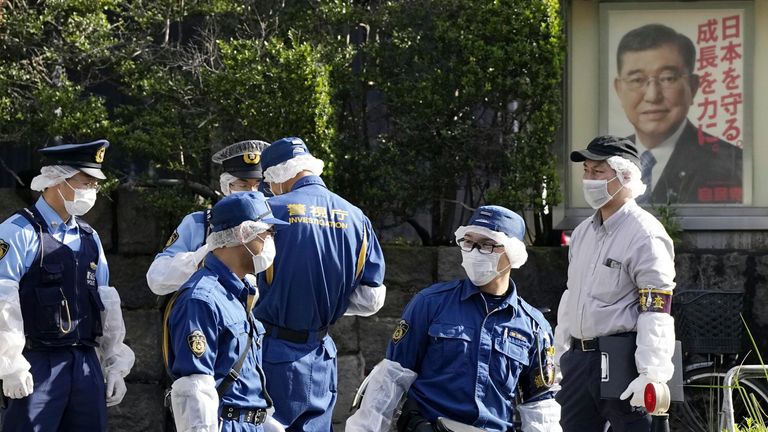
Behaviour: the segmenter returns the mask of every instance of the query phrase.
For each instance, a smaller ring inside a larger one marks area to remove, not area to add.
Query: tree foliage
[[[468,0],[362,1],[344,0],[311,1],[157,0],[151,2],[103,0],[36,1],[16,0],[0,2],[0,144],[25,144],[34,148],[50,144],[54,137],[79,141],[106,136],[113,144],[114,174],[123,181],[151,183],[158,177],[180,179],[179,186],[166,190],[173,197],[156,196],[155,203],[187,211],[179,202],[201,192],[200,184],[215,186],[218,172],[210,163],[210,153],[233,141],[252,138],[270,140],[292,135],[302,136],[316,155],[327,161],[325,176],[335,189],[370,213],[380,227],[411,221],[428,244],[448,241],[451,230],[466,218],[468,209],[489,201],[536,215],[536,233],[546,232],[546,210],[559,200],[559,186],[551,149],[559,123],[563,41],[557,0],[475,2]],[[432,216],[428,227],[415,221],[426,208]]]
[[[369,43],[364,46],[366,61],[358,86],[357,105],[350,107],[347,120],[370,132],[369,121],[384,123],[383,130],[375,135],[363,132],[345,135],[349,147],[361,146],[366,151],[347,156],[352,169],[343,169],[350,193],[358,186],[358,199],[394,222],[411,219],[420,208],[431,207],[431,236],[423,240],[434,243],[450,241],[453,229],[465,220],[470,208],[489,202],[540,215],[559,200],[555,160],[552,149],[560,119],[560,79],[562,71],[563,45],[557,1],[535,1],[476,2],[457,0],[426,0],[411,2],[385,2],[371,15]],[[378,105],[370,106],[372,90],[380,96]]]

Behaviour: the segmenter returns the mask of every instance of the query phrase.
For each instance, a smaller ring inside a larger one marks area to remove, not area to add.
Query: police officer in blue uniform
[[[465,279],[439,283],[418,292],[406,307],[389,344],[386,359],[376,367],[369,378],[362,407],[347,421],[347,429],[358,431],[387,431],[397,403],[406,391],[408,395],[396,428],[401,432],[431,432],[439,416],[490,431],[512,431],[514,411],[520,415],[524,431],[548,432],[559,431],[559,407],[554,399],[553,385],[555,372],[552,330],[542,314],[518,296],[514,282],[510,278],[511,269],[520,268],[528,258],[523,240],[525,232],[524,220],[514,212],[502,207],[489,205],[478,208],[465,226],[459,227],[454,236],[462,251],[462,266],[469,277]]]
[[[327,330],[343,315],[371,315],[380,309],[383,304],[386,288],[383,284],[384,261],[381,249],[370,222],[360,209],[328,190],[321,178],[323,162],[313,157],[301,138],[290,137],[276,141],[264,150],[261,161],[265,179],[275,196],[269,200],[275,216],[290,223],[275,237],[277,253],[273,266],[259,276],[260,299],[254,311],[257,318],[264,323],[267,336],[264,341],[264,369],[270,379],[267,384],[276,406],[275,418],[291,431],[324,432],[332,430],[332,413],[336,398],[336,347]]]
[[[255,300],[256,288],[245,279],[246,274],[258,273],[271,265],[273,255],[267,256],[262,252],[273,247],[272,230],[274,224],[284,223],[274,218],[264,196],[257,192],[228,195],[213,207],[211,218],[211,233],[207,238],[211,251],[206,256],[201,267],[179,290],[170,307],[167,339],[171,346],[167,353],[167,363],[175,379],[171,394],[172,406],[177,429],[181,432],[226,431],[262,431],[271,401],[265,389],[265,376],[261,368],[261,345],[265,330],[261,323],[254,319],[251,310]]]
[[[124,380],[134,363],[134,354],[123,342],[125,331],[118,292],[109,285],[109,271],[98,233],[79,217],[91,209],[96,200],[99,181],[106,178],[101,169],[108,141],[100,140],[85,144],[69,144],[40,149],[45,158],[41,173],[32,180],[31,188],[43,193],[34,205],[19,211],[0,225],[0,375],[4,395],[10,398],[3,417],[3,431],[105,431],[107,421],[106,407],[120,403],[126,392]]]
[[[184,218],[167,242],[164,250],[156,256],[146,275],[149,288],[157,295],[164,295],[176,291],[194,272],[208,251],[205,242],[210,226],[209,222],[210,210],[192,212]],[[269,144],[263,141],[249,140],[232,144],[214,154],[211,161],[222,165],[223,171],[220,177],[220,187],[223,195],[227,196],[233,193],[255,191],[259,187],[263,176],[260,163],[261,153]]]

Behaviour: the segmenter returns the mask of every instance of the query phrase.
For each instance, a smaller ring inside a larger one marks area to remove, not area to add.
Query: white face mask
[[[499,275],[498,266],[501,255],[500,253],[481,254],[476,248],[469,252],[462,251],[462,266],[473,284],[479,287],[485,285],[490,282]]]
[[[246,248],[252,256],[252,261],[254,270],[253,274],[257,274],[266,270],[273,264],[276,253],[274,239],[270,236],[263,240],[263,247],[261,253],[258,255],[253,254],[246,245]]]
[[[623,184],[613,195],[608,192],[608,183],[618,177],[615,177],[609,180],[593,180],[583,179],[583,189],[585,200],[592,208],[596,210],[600,208],[610,201],[624,186]]]
[[[58,193],[64,201],[65,210],[66,210],[68,214],[76,216],[81,216],[85,214],[94,206],[97,199],[97,190],[92,188],[86,189],[74,189],[65,179],[64,183],[66,183],[68,187],[74,191],[74,197],[72,201],[69,201],[64,198],[59,189]]]

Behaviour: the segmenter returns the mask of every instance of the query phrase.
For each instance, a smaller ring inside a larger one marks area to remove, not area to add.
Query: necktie
[[[637,198],[637,201],[642,203],[649,202],[652,195],[652,172],[654,167],[657,162],[651,151],[645,151],[641,156],[641,180],[647,187],[647,188],[643,195]]]

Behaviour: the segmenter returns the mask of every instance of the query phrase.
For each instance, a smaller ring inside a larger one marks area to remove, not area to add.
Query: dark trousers
[[[79,432],[83,431],[98,432],[106,430],[107,416],[105,397],[105,385],[100,365],[94,348],[80,347],[66,347],[48,351],[25,351],[24,355],[31,365],[31,372],[34,383],[34,391],[30,396],[19,399],[8,399],[3,418],[3,432]]]
[[[561,418],[560,423],[564,432],[603,432],[608,422],[613,432],[650,432],[651,418],[644,408],[631,407],[629,400],[607,399],[600,399],[601,358],[600,351],[584,352],[571,349],[561,357],[560,364],[563,377],[561,383],[561,389],[556,395],[556,399],[561,407]]]

